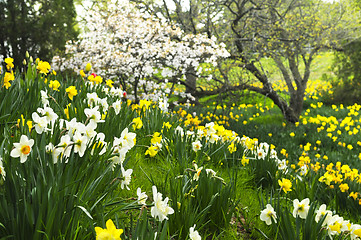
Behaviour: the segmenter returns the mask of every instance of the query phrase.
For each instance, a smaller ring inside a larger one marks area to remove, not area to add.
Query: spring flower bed
[[[252,187],[259,188],[260,206],[250,230],[254,236],[277,239],[359,239],[361,229],[356,219],[343,208],[338,208],[325,185],[330,186],[337,176],[344,181],[359,180],[359,173],[336,164],[337,171],[327,166],[327,172],[315,169],[307,160],[292,167],[284,154],[277,152],[275,146],[227,129],[223,126],[214,122],[202,122],[193,116],[185,117],[184,112],[171,113],[167,99],[160,99],[156,102],[144,100],[134,103],[127,99],[127,93],[110,81],[104,81],[87,66],[83,71],[84,76],[72,77],[60,77],[48,63],[38,60],[29,63],[22,71],[14,72],[11,58],[6,58],[1,78],[0,122],[2,129],[0,136],[0,178],[0,237],[13,239],[192,239],[221,238],[224,231],[232,231],[231,226],[239,217],[242,197],[238,174],[242,171],[253,177]],[[340,198],[349,201],[347,186],[340,184]],[[353,220],[342,218],[338,210]],[[353,190],[357,200],[359,190]],[[330,181],[327,173],[333,176]]]

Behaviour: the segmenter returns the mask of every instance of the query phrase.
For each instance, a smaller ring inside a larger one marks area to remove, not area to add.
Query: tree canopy
[[[256,86],[246,79],[238,75],[234,81],[230,81],[228,72],[223,70],[218,82],[218,89],[213,90],[214,94],[224,91],[238,91],[244,89],[252,90],[271,98],[281,110],[287,120],[291,122],[297,122],[302,110],[304,94],[310,75],[310,68],[315,56],[323,50],[342,50],[343,43],[351,41],[359,36],[359,24],[351,18],[357,11],[351,8],[348,1],[329,3],[319,0],[287,0],[283,1],[265,0],[260,1],[246,0],[192,1],[185,6],[183,1],[177,0],[159,2],[160,1],[134,0],[144,9],[156,15],[160,15],[172,22],[177,22],[184,31],[197,32],[206,32],[209,36],[214,35],[221,41],[225,42],[229,51],[235,67],[241,67],[253,75],[253,80],[260,82],[261,86]],[[284,99],[273,89],[271,80],[260,62],[263,58],[273,59],[282,75],[283,80],[287,83],[289,99]],[[171,5],[176,6],[170,10]]]
[[[50,60],[54,54],[65,49],[64,47],[67,40],[76,38],[77,32],[74,27],[76,23],[76,13],[73,0],[55,0],[51,1],[39,0],[2,0],[0,3],[0,55],[14,58],[14,65],[20,66],[24,58],[27,50],[33,57],[38,57],[44,60]]]
[[[53,60],[53,67],[60,69],[71,69],[77,72],[85,68],[86,63],[91,63],[96,73],[120,83],[133,100],[145,99],[156,99],[164,95],[179,94],[184,97],[184,93],[176,89],[181,85],[189,87],[187,79],[204,75],[210,76],[202,64],[202,62],[216,67],[218,59],[230,56],[222,44],[218,45],[214,38],[209,38],[203,34],[187,34],[178,27],[156,19],[140,11],[132,4],[125,2],[118,2],[114,4],[110,4],[101,10],[98,5],[88,12],[85,21],[88,30],[81,34],[77,42],[69,42],[66,46],[66,56],[56,56]]]

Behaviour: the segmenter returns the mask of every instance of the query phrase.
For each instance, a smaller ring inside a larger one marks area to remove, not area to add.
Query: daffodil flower
[[[161,193],[157,192],[157,190],[156,186],[154,186],[152,187],[153,193],[154,205],[151,209],[151,213],[152,217],[157,218],[160,220],[158,221],[163,221],[164,219],[168,219],[167,215],[175,213],[174,212],[173,208],[168,206],[168,201],[169,201],[168,197],[163,200],[162,195]]]
[[[296,218],[298,216],[303,219],[306,219],[308,212],[310,205],[309,207],[309,202],[310,202],[309,198],[305,198],[307,199],[303,199],[300,203],[298,199],[295,199],[293,202],[294,208],[293,212],[293,216]]]
[[[195,230],[196,225],[192,226],[194,227],[190,227],[189,232],[189,236],[190,240],[201,240],[201,236],[199,234],[197,230]]]
[[[121,168],[122,176],[121,185],[121,189],[124,189],[125,186],[128,190],[130,190],[128,186],[130,183],[131,179],[131,175],[133,171],[133,169],[127,169],[126,172],[122,165]]]
[[[13,143],[13,144],[15,148],[11,151],[10,156],[14,158],[20,157],[20,162],[22,163],[26,162],[27,158],[27,157],[30,153],[33,145],[34,145],[34,140],[32,139],[27,139],[29,138],[25,135],[22,135],[19,143]]]
[[[277,217],[276,212],[275,212],[273,207],[269,204],[267,204],[265,209],[261,211],[260,219],[266,223],[267,225],[271,225],[272,223],[272,219],[275,222],[277,222]]]
[[[148,198],[148,197],[145,192],[141,192],[141,188],[138,187],[137,189],[138,203],[138,204],[142,205],[146,205],[146,201]]]
[[[116,240],[121,240],[120,236],[123,232],[123,229],[117,229],[111,219],[109,219],[106,223],[106,228],[104,229],[99,227],[95,227],[96,236],[96,240],[111,240],[109,239]]]

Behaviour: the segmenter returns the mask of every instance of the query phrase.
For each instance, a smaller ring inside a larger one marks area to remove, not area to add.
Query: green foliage
[[[66,41],[77,37],[77,33],[74,28],[76,15],[75,8],[73,0],[56,0],[52,1],[38,0],[11,0],[0,2],[0,9],[3,9],[0,13],[0,32],[2,33],[0,37],[0,55],[7,57],[13,57],[15,66],[20,68],[25,57],[26,50],[33,56],[39,57],[44,60],[51,60],[52,56],[58,52],[65,50],[64,46]]]
[[[29,136],[36,140],[31,154],[23,165],[16,159],[11,159],[9,155],[14,141],[19,139],[20,132],[16,131],[12,139],[3,139],[1,154],[4,158],[4,167],[8,172],[0,193],[1,205],[0,222],[4,225],[4,229],[0,229],[0,236],[11,236],[15,239],[22,239],[30,237],[34,239],[75,239],[79,233],[84,239],[93,235],[92,228],[93,224],[91,220],[102,219],[103,205],[114,197],[112,193],[116,188],[117,184],[110,184],[114,177],[111,167],[107,162],[109,153],[97,158],[92,157],[89,149],[82,158],[73,152],[66,163],[64,159],[54,165],[52,155],[45,150],[49,140],[47,135],[38,135],[34,132]]]
[[[335,53],[334,68],[336,72],[338,79],[333,81],[333,93],[332,98],[334,102],[339,103],[351,104],[357,102],[361,102],[361,40],[356,40],[349,43],[344,46],[344,51]]]

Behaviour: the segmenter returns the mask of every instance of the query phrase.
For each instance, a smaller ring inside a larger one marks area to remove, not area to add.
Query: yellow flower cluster
[[[5,60],[4,60],[7,65],[6,66],[8,72],[5,72],[4,78],[3,80],[2,87],[5,87],[7,90],[11,85],[11,81],[15,80],[14,72],[13,71],[14,65],[13,63],[14,59],[12,58],[5,58]]]
[[[334,189],[335,185],[339,185],[338,186],[341,192],[348,192],[349,188],[348,183],[345,181],[354,181],[360,184],[361,182],[361,175],[358,170],[354,168],[352,169],[347,165],[342,165],[341,162],[337,162],[336,164],[330,163],[326,166],[326,171],[318,180],[321,182],[325,183],[329,188]],[[351,196],[354,200],[358,200],[360,205],[361,205],[361,196],[359,192],[353,192],[349,193],[350,198]]]

